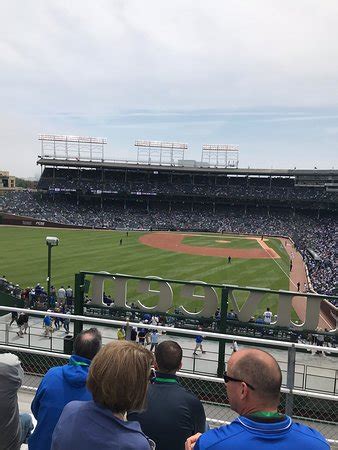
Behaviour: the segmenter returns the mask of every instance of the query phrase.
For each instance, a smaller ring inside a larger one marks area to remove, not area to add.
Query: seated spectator
[[[17,392],[21,386],[24,374],[19,360],[16,355],[9,353],[4,353],[0,355],[0,445],[0,450],[20,450],[21,444],[26,443],[33,428],[31,415],[27,414],[19,414],[19,410]]]
[[[186,441],[186,450],[192,449],[197,450],[207,449],[218,450],[228,449],[241,450],[257,450],[273,448],[277,450],[293,450],[301,448],[308,450],[329,450],[329,446],[324,437],[317,431],[307,426],[295,422],[288,416],[278,412],[282,376],[280,368],[277,362],[270,354],[258,349],[245,349],[233,353],[228,362],[227,370],[224,374],[228,399],[232,409],[241,415],[230,424],[209,431],[201,435],[197,434]]]
[[[50,449],[53,431],[65,405],[74,400],[79,400],[84,401],[92,399],[92,396],[86,387],[86,382],[91,361],[94,357],[101,347],[101,335],[95,327],[90,329],[83,331],[77,336],[74,342],[74,352],[67,365],[55,367],[50,369],[42,380],[37,391],[32,403],[31,408],[37,423],[34,432],[29,440],[29,450],[43,450]]]
[[[227,313],[227,320],[237,320],[237,316],[233,309],[231,309],[230,312]]]
[[[155,359],[156,377],[148,389],[146,405],[145,411],[129,413],[128,419],[135,420],[139,422],[143,431],[156,443],[156,450],[177,450],[184,449],[184,445],[186,440],[191,434],[205,431],[206,425],[206,419],[204,410],[201,402],[195,396],[188,392],[179,384],[175,373],[182,367],[182,349],[179,344],[173,341],[164,341],[155,348]]]
[[[126,341],[114,341],[104,346],[94,359],[90,367],[87,385],[93,396],[93,401],[84,402],[76,401],[69,403],[64,409],[53,434],[51,450],[72,450],[76,449],[87,450],[99,449],[104,450],[118,449],[129,450],[135,449],[140,450],[149,450],[154,447],[142,431],[138,422],[126,422],[126,412],[133,410],[139,410],[143,408],[149,381],[153,359],[151,352],[142,346]]]

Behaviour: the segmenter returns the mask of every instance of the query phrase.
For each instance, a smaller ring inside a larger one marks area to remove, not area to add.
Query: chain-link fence
[[[334,445],[338,445],[337,408],[337,396],[317,393],[311,393],[303,391],[291,391],[286,388],[282,388],[279,412],[286,413],[287,396],[291,397],[292,409],[287,412],[296,420],[317,429]],[[194,394],[201,400],[204,406],[209,425],[211,428],[223,425],[234,420],[237,414],[231,410],[223,380],[219,378],[188,373],[180,372],[179,377],[181,385]],[[46,372],[52,367],[67,364],[70,355],[58,354],[37,350],[15,348],[10,346],[0,345],[0,352],[10,351],[17,354],[21,362],[25,375],[23,385],[25,389],[35,390]]]
[[[237,415],[230,409],[223,380],[216,377],[220,367],[219,347],[222,341],[232,342],[235,337],[240,345],[270,345],[267,351],[272,353],[279,363],[283,376],[280,410],[300,421],[306,423],[322,432],[327,438],[338,442],[337,419],[338,419],[337,396],[337,361],[338,349],[333,347],[323,347],[248,337],[225,335],[217,333],[204,332],[206,345],[206,354],[194,354],[196,330],[177,329],[170,327],[161,327],[151,326],[164,332],[162,338],[178,340],[183,349],[183,365],[185,373],[180,374],[181,382],[184,387],[199,397],[203,403],[211,428],[230,421]],[[25,373],[24,385],[31,389],[37,388],[43,376],[50,367],[67,363],[65,344],[67,334],[60,329],[49,337],[44,336],[40,317],[34,322],[31,318],[32,326],[22,338],[16,336],[14,340],[10,338],[17,334],[16,329],[9,327],[8,322],[0,324],[0,343],[5,342],[0,347],[0,351],[9,351],[17,353],[22,363]],[[82,321],[99,326],[103,337],[104,344],[116,338],[116,326],[125,325],[125,322],[106,319],[96,319],[79,316],[72,316],[72,320]],[[223,362],[226,368],[226,362],[232,351],[230,345],[225,350]],[[70,325],[70,333],[74,331],[73,323]],[[136,327],[140,324],[130,323]]]
[[[338,415],[337,403],[338,397],[314,393],[310,394],[304,391],[299,391],[291,392],[287,389],[283,388],[281,394],[281,398],[279,410],[284,413],[286,412],[286,404],[287,396],[291,396],[293,403],[292,411],[287,411],[294,419],[315,428],[319,431],[328,439],[336,441],[338,446],[338,440],[337,413]],[[231,421],[238,415],[231,410],[223,380],[217,378],[200,376],[188,374],[180,374],[180,382],[185,388],[196,395],[203,402],[206,413],[209,420],[210,427],[218,426]]]
[[[47,335],[41,321],[41,327],[36,323],[32,326],[28,326],[26,330],[21,333],[18,326],[15,323],[9,327],[9,323],[0,323],[0,343],[7,345],[13,345],[25,348],[44,350],[54,352],[64,352],[64,339],[66,335],[65,330],[56,331],[53,328]]]

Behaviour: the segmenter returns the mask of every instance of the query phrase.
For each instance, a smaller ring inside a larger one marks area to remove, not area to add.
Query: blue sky
[[[0,167],[18,176],[33,176],[39,173],[35,163],[39,152],[38,133],[88,135],[108,138],[105,155],[111,159],[135,159],[134,140],[140,139],[178,141],[189,143],[186,158],[200,160],[203,143],[240,145],[240,167],[309,168],[338,168],[338,2],[334,0],[235,0],[204,2],[196,0],[146,1],[129,0],[67,1],[37,0],[33,4],[19,0],[4,0],[0,5]]]

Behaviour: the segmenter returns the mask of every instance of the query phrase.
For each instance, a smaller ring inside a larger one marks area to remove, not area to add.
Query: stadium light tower
[[[52,247],[57,246],[58,246],[60,240],[56,237],[47,236],[46,239],[46,244],[48,247],[48,260],[47,281],[47,302],[48,308],[50,305],[50,298],[51,278],[51,251]]]
[[[38,138],[41,142],[41,157],[47,159],[51,158],[52,159],[79,160],[100,161],[104,162],[104,145],[107,144],[107,139],[94,137],[83,136],[61,135],[40,134]]]
[[[185,143],[173,142],[140,140],[136,140],[134,145],[137,147],[137,163],[144,162],[148,164],[160,164],[175,165],[175,161],[180,160],[184,160],[184,152],[188,149],[188,145]]]
[[[202,146],[202,163],[208,164],[209,167],[217,167],[234,168],[238,169],[239,161],[238,157],[239,153],[239,147],[236,145],[230,145],[226,144],[220,145],[207,144]]]

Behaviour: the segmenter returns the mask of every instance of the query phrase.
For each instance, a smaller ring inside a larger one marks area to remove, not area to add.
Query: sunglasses
[[[225,371],[223,376],[225,383],[228,383],[229,381],[236,382],[242,382],[246,384],[250,389],[255,390],[255,388],[251,385],[245,381],[243,380],[237,379],[227,375],[227,372]]]

